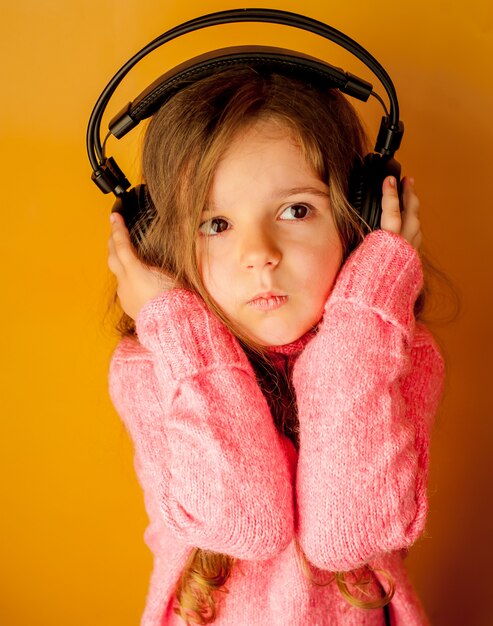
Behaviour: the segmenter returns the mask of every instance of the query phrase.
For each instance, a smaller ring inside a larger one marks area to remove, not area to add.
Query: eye
[[[306,218],[310,214],[311,210],[307,205],[303,204],[293,204],[288,207],[283,211],[281,215],[283,220],[301,220]]]
[[[213,236],[221,233],[227,230],[230,224],[225,219],[217,217],[218,218],[213,218],[202,223],[199,227],[199,231],[203,234],[209,236]]]

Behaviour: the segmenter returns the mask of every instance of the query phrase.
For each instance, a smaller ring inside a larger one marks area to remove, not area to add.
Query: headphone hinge
[[[130,101],[119,113],[112,118],[109,124],[109,130],[113,136],[120,140],[124,136],[133,128],[139,123],[130,116],[129,112],[131,109],[132,104]]]
[[[98,169],[93,172],[91,178],[103,193],[109,193],[111,192],[118,196],[122,194],[130,187],[130,183],[127,179],[122,171],[117,164],[113,157],[110,157],[105,159]]]
[[[375,152],[379,152],[383,155],[388,155],[393,156],[400,146],[404,130],[404,125],[402,121],[400,121],[397,127],[390,125],[389,117],[383,115],[375,147]]]
[[[373,87],[371,83],[362,79],[355,75],[350,72],[344,72],[346,77],[347,81],[345,85],[341,90],[345,93],[362,101],[366,102],[371,94]]]

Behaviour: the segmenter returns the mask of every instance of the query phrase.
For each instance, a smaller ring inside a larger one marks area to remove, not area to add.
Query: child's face
[[[262,121],[241,134],[233,141],[218,166],[214,176],[208,208],[202,215],[198,246],[199,264],[204,285],[218,306],[253,339],[264,346],[282,345],[296,340],[318,323],[342,260],[342,246],[333,220],[327,187],[308,165],[287,130],[272,122]]]

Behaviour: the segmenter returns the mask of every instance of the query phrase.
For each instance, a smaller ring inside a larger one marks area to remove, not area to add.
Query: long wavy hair
[[[256,122],[266,120],[278,122],[298,145],[308,164],[328,186],[335,223],[343,248],[343,263],[369,231],[347,199],[349,180],[354,159],[369,152],[369,140],[356,111],[346,98],[336,89],[314,87],[276,73],[260,73],[247,67],[223,71],[186,87],[160,108],[149,121],[144,138],[142,173],[157,213],[156,217],[143,233],[136,249],[137,256],[145,263],[160,268],[176,277],[176,284],[197,293],[238,339],[254,368],[259,385],[267,399],[277,429],[290,438],[299,450],[298,419],[294,395],[289,379],[273,365],[264,349],[250,340],[218,307],[206,291],[200,276],[196,246],[201,213],[207,202],[213,176],[219,160],[235,136]],[[174,611],[187,623],[211,624],[218,614],[219,592],[227,592],[226,584],[237,559],[229,556],[193,547],[176,587]],[[371,609],[384,606],[390,602],[395,590],[393,579],[385,572],[381,572],[388,580],[388,589],[374,599],[364,589],[377,578],[369,565],[350,572],[335,572],[329,581],[320,583],[313,578],[306,555],[296,541],[297,553],[306,575],[315,585],[336,584],[343,597],[354,606]],[[415,303],[415,318],[426,321],[425,310],[429,271],[448,278],[421,254],[425,277],[424,286]],[[136,338],[135,322],[121,310],[115,327],[120,337],[129,336]],[[115,286],[109,309],[119,306]],[[359,598],[349,592],[349,583],[361,591]]]

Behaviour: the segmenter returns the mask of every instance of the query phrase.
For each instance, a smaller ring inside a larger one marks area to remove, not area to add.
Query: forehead
[[[296,132],[287,123],[274,119],[261,119],[249,124],[234,134],[218,161],[216,168],[214,179],[220,178],[223,173],[240,175],[245,174],[252,170],[259,170],[269,164],[269,173],[280,175],[286,169],[295,169],[304,175],[308,174],[317,176],[313,161],[307,158],[307,152],[306,147]],[[264,171],[258,171],[260,176]]]
[[[223,153],[222,158],[226,158],[230,152],[235,151],[246,146],[261,146],[264,142],[268,143],[278,141],[284,141],[292,143],[294,147],[300,148],[300,141],[293,127],[286,122],[273,117],[267,117],[254,120],[241,128],[234,134],[229,144]]]

